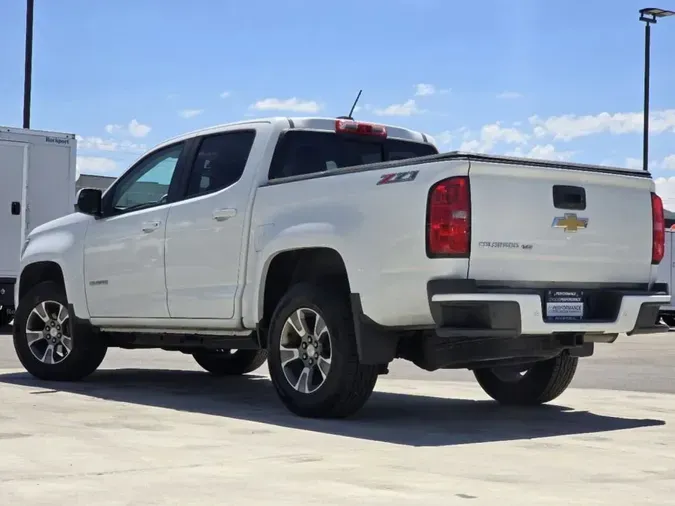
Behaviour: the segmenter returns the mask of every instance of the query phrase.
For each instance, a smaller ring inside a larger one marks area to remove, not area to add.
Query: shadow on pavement
[[[37,380],[25,373],[0,374],[0,383],[29,386],[84,395],[101,399],[232,418],[361,439],[413,446],[439,446],[532,439],[564,435],[587,434],[664,425],[664,420],[623,418],[597,415],[560,406],[548,405],[531,408],[502,407],[491,401],[470,401],[415,395],[375,392],[364,408],[355,416],[346,420],[319,420],[300,418],[290,413],[281,404],[270,381],[266,377],[254,376],[217,378],[201,372],[185,371],[123,369],[119,370],[100,370],[86,380],[77,383],[45,382]],[[49,393],[43,390],[35,393]]]

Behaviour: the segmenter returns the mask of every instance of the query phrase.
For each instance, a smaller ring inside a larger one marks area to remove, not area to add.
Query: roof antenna
[[[362,93],[362,90],[359,90],[358,94],[354,102],[348,115],[349,116],[339,116],[338,119],[344,119],[353,120],[353,119],[352,115]]]

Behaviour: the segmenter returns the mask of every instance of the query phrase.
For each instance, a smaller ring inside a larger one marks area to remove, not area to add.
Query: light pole
[[[32,59],[33,37],[33,22],[34,0],[27,0],[26,11],[25,56],[24,85],[23,120],[23,128],[30,128],[31,89],[32,87]]]
[[[651,24],[655,24],[659,18],[675,15],[675,12],[657,8],[644,8],[640,10],[640,21],[645,22],[645,49],[644,72],[644,95],[643,118],[643,170],[648,172],[648,154],[649,132],[649,99],[650,77],[650,48]]]

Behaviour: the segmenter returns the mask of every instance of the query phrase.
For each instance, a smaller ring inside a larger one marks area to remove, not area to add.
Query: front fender
[[[86,229],[86,223],[79,227],[72,227],[56,228],[39,233],[31,234],[21,258],[20,275],[15,286],[14,303],[18,308],[20,287],[25,270],[30,266],[40,262],[52,262],[58,265],[63,273],[66,295],[70,304],[72,304],[78,317],[83,318],[89,317],[84,286],[84,233]]]

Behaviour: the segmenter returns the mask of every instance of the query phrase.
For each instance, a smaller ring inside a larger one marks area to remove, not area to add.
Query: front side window
[[[121,180],[119,185],[115,188],[111,203],[111,207],[116,213],[159,205],[165,202],[169,191],[169,187],[173,178],[183,147],[183,142],[163,149],[142,160],[132,171],[128,177]]]
[[[190,175],[186,197],[192,197],[203,194],[214,192],[232,185],[241,178],[248,160],[255,137],[255,131],[250,130],[218,134],[207,137],[202,140],[195,159]]]

